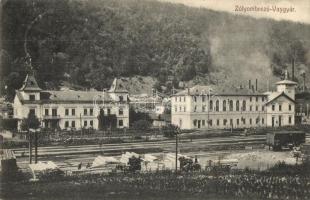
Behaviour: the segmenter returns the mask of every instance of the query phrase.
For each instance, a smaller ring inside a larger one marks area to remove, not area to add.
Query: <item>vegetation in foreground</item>
[[[96,175],[81,175],[47,178],[37,182],[29,182],[27,176],[18,181],[13,181],[1,182],[1,199],[102,199],[106,198],[113,199],[210,199],[303,199],[310,199],[310,169],[309,164],[305,164],[296,166],[290,166],[283,163],[280,163],[269,171],[262,172],[246,170],[242,171],[227,171],[219,169],[214,169],[210,171],[190,172],[189,173],[181,172],[177,174],[171,171],[163,171],[143,173],[115,173]]]

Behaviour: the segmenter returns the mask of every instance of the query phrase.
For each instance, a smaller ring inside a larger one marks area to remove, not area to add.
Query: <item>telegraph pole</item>
[[[32,164],[32,135],[30,131],[28,129],[29,141],[29,164]]]
[[[176,155],[175,160],[175,171],[177,174],[178,162],[178,129],[176,129],[176,135],[175,133],[176,143],[176,148],[175,157]]]
[[[35,136],[35,140],[34,138],[35,142],[34,140],[35,150],[35,163],[36,165],[38,158],[37,160],[38,154],[38,140],[37,131],[34,132]]]

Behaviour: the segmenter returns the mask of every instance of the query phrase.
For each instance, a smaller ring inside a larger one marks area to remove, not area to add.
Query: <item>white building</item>
[[[172,96],[171,102],[172,104],[172,124],[179,126],[182,129],[214,129],[235,128],[268,127],[291,126],[295,124],[295,90],[296,82],[285,79],[276,83],[278,91],[274,92],[259,93],[253,90],[239,89],[226,91],[218,90],[209,86],[205,86],[197,85],[182,91]]]
[[[23,118],[27,118],[29,113],[35,114],[41,122],[41,127],[67,129],[72,128],[77,129],[86,128],[95,128],[93,129],[105,128],[106,126],[118,128],[129,127],[129,111],[128,92],[125,88],[120,79],[115,79],[112,84],[110,90],[102,92],[96,91],[52,91],[42,90],[38,85],[33,75],[27,75],[22,87],[16,91],[13,107],[14,107],[14,118],[18,119],[18,127],[20,130],[20,125]],[[110,119],[110,124],[106,124],[106,118],[113,119],[113,125]]]

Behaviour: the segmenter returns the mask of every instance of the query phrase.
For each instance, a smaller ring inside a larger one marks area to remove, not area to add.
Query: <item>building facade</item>
[[[129,109],[128,92],[125,88],[120,79],[114,79],[111,88],[107,91],[100,92],[98,91],[74,91],[70,90],[66,91],[52,91],[42,90],[38,85],[33,75],[27,75],[22,87],[16,91],[16,95],[14,99],[14,116],[18,121],[18,129],[20,129],[22,119],[27,118],[29,114],[33,114],[38,118],[41,123],[41,127],[56,129],[56,128],[65,129],[73,129],[92,128],[96,129],[103,128],[123,128],[129,126]],[[107,119],[113,119],[113,123],[107,124]]]
[[[171,102],[172,106],[171,110],[172,116],[172,124],[179,126],[182,129],[217,129],[240,128],[263,127],[268,127],[291,126],[295,124],[294,114],[295,116],[295,89],[296,83],[286,79],[276,83],[278,91],[274,92],[259,93],[253,90],[240,89],[225,91],[217,90],[209,86],[205,86],[197,85],[182,91],[172,96]]]

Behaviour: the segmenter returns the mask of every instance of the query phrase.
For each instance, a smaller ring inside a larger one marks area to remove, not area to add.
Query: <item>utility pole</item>
[[[175,136],[176,140],[176,148],[175,157],[176,155],[175,162],[175,171],[177,174],[178,162],[178,130],[177,128]]]
[[[32,135],[30,131],[28,129],[29,141],[29,164],[32,164]]]
[[[38,140],[37,131],[34,132],[35,136],[35,142],[34,140],[35,149],[35,163],[36,165],[38,158],[37,160],[38,154]]]

